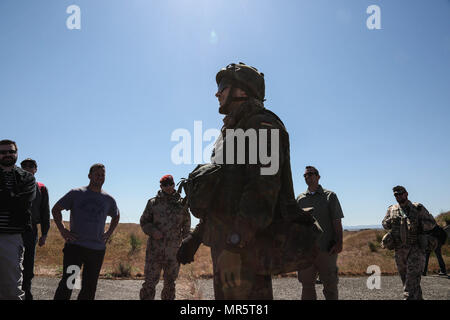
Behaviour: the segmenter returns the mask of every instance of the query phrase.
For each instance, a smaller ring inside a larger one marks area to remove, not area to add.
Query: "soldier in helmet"
[[[258,273],[254,247],[257,233],[267,228],[279,215],[279,199],[295,199],[293,191],[289,154],[289,137],[281,120],[272,112],[264,108],[265,86],[264,75],[255,68],[240,63],[229,65],[218,72],[215,79],[219,89],[215,95],[219,102],[219,113],[224,115],[221,133],[215,144],[212,156],[212,163],[223,164],[222,194],[214,195],[215,207],[220,209],[210,212],[184,241],[178,253],[179,262],[186,263],[193,261],[194,254],[201,242],[210,247],[214,273],[214,290],[216,299],[273,299],[271,275]],[[257,135],[256,140],[248,139],[242,155],[236,146],[230,147],[227,142],[240,128],[242,132],[267,132],[266,138]],[[260,157],[252,163],[252,148],[257,146],[266,150],[272,150],[271,156],[276,156],[270,164],[263,164]],[[273,171],[263,172],[271,166]],[[237,158],[246,159],[238,163]],[[232,157],[228,152],[233,148]]]
[[[421,203],[413,203],[408,200],[408,193],[403,186],[397,186],[393,188],[394,195],[398,203],[389,207],[385,217],[382,222],[383,228],[390,231],[392,246],[395,251],[395,260],[404,288],[404,298],[407,300],[419,300],[423,299],[420,285],[421,277],[425,262],[425,251],[429,245],[427,242],[428,237],[424,233],[430,231],[435,227],[436,223],[433,217]]]
[[[174,190],[174,181],[172,175],[165,175],[160,180],[160,184],[161,190],[159,190],[157,196],[149,200],[143,214],[140,219],[140,224],[142,229],[149,237],[147,243],[145,269],[145,279],[140,292],[140,300],[153,300],[155,296],[155,288],[160,279],[161,270],[164,270],[164,286],[161,295],[161,300],[171,300],[175,299],[175,284],[179,271],[179,264],[176,258],[177,251],[182,239],[188,235],[190,230],[190,215],[182,204],[182,200],[179,194]]]

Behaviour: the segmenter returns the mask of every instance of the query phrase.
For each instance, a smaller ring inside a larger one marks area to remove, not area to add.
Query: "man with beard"
[[[149,200],[143,213],[140,219],[140,224],[144,233],[149,236],[147,243],[145,267],[145,279],[140,292],[140,300],[154,300],[155,296],[155,288],[160,278],[161,270],[163,270],[164,285],[161,294],[161,300],[174,300],[176,291],[175,288],[180,266],[176,258],[177,251],[183,238],[189,234],[190,230],[190,215],[182,203],[182,199],[178,193],[174,190],[174,181],[172,175],[165,175],[160,180],[160,184],[161,190],[158,191],[157,195]]]
[[[17,156],[18,149],[16,143],[10,140],[1,140],[0,143],[0,300],[23,300],[24,296],[22,289],[22,263],[24,250],[23,245],[22,233],[31,229],[31,214],[30,210],[31,204],[35,196],[35,180],[32,174],[16,166]]]
[[[83,265],[83,270],[81,282],[81,290],[78,296],[78,300],[94,300],[99,276],[106,249],[106,244],[119,223],[120,216],[115,199],[102,189],[105,179],[105,165],[97,163],[91,166],[88,176],[90,181],[88,186],[71,190],[58,201],[52,209],[54,221],[61,235],[66,242],[63,251],[63,275],[54,296],[54,300],[70,300],[74,284],[69,279],[73,275],[77,276]],[[62,210],[70,210],[70,231],[65,227],[62,218]],[[107,216],[111,217],[109,229],[105,233],[105,224]]]
[[[178,254],[179,261],[186,263],[193,261],[193,257],[201,242],[210,247],[213,265],[215,299],[273,299],[271,275],[257,271],[259,258],[255,253],[256,235],[268,228],[280,213],[279,207],[281,199],[292,199],[295,203],[289,157],[289,138],[285,128],[280,119],[272,112],[264,108],[265,88],[264,74],[253,67],[240,63],[229,65],[218,72],[216,78],[218,89],[216,96],[220,104],[219,113],[224,115],[221,133],[215,144],[212,157],[212,163],[223,164],[223,177],[221,181],[221,194],[214,195],[213,199],[215,210],[208,212],[205,219],[201,219],[194,232],[184,240]],[[250,138],[246,141],[242,152],[232,144],[230,149],[228,144],[240,132],[255,133],[255,141]],[[261,159],[261,150],[270,150],[272,159],[270,163]],[[253,152],[259,149],[257,161],[252,162]],[[270,257],[261,257],[265,261],[270,261]]]
[[[25,300],[33,300],[33,296],[31,292],[31,286],[34,275],[34,266],[36,247],[37,242],[39,242],[39,246],[41,247],[45,244],[50,225],[50,219],[49,198],[48,191],[45,185],[40,182],[36,182],[36,196],[32,204],[31,210],[32,214],[32,229],[24,233],[23,236],[24,246],[25,250],[23,264],[23,280],[22,289],[25,293]],[[37,169],[37,162],[31,158],[27,158],[21,162],[21,168],[29,172],[35,176]],[[38,224],[40,224],[41,236],[38,241]]]
[[[306,192],[302,193],[296,198],[301,208],[314,207],[313,216],[316,218],[323,230],[322,236],[320,240],[320,251],[313,264],[310,268],[304,270],[298,271],[298,278],[302,285],[302,300],[317,300],[315,286],[317,274],[319,274],[320,279],[323,284],[323,291],[324,295],[327,300],[338,300],[338,271],[337,262],[338,254],[343,250],[343,232],[341,220],[344,217],[341,206],[336,194],[332,191],[323,188],[319,183],[320,176],[318,170],[312,166],[307,166],[303,175],[308,188]]]
[[[408,200],[408,193],[403,186],[395,186],[393,189],[394,195],[398,203],[389,207],[385,217],[382,222],[383,227],[391,233],[393,245],[395,252],[395,260],[403,285],[405,300],[423,300],[420,283],[425,263],[425,251],[428,245],[424,233],[432,230],[437,225],[433,217],[421,203],[413,203]]]

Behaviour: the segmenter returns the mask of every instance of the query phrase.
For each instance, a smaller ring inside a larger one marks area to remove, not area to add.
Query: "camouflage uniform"
[[[201,220],[193,234],[197,237],[201,237],[204,244],[210,247],[213,264],[215,298],[219,300],[226,299],[273,299],[271,276],[257,274],[256,269],[257,259],[254,248],[254,237],[256,233],[268,227],[279,215],[279,201],[282,188],[282,177],[284,173],[289,180],[291,185],[283,195],[290,199],[296,199],[293,193],[289,154],[289,139],[284,127],[274,114],[265,111],[262,103],[255,99],[250,99],[238,107],[233,113],[225,117],[221,135],[216,142],[212,157],[212,162],[217,162],[216,150],[226,137],[226,129],[257,129],[267,129],[269,139],[271,129],[279,129],[279,169],[277,173],[272,175],[261,175],[261,164],[234,164],[227,164],[223,158],[224,170],[223,185],[221,189],[222,193],[215,196],[216,201],[214,206],[217,210],[212,209],[206,218]],[[219,275],[221,267],[218,263],[220,255],[225,249],[240,254],[241,270],[240,274],[241,286],[225,289]],[[242,246],[234,247],[229,245],[229,235],[237,232],[245,240]],[[267,150],[271,150],[271,142],[268,138]],[[226,144],[222,144],[222,148],[226,148]],[[224,150],[223,155],[227,154]]]
[[[388,208],[386,215],[382,222],[384,228],[391,231],[395,252],[395,260],[404,288],[404,297],[408,300],[418,300],[423,299],[420,285],[421,275],[424,269],[426,244],[421,243],[424,236],[423,233],[432,230],[436,224],[433,217],[422,204],[408,201],[406,206],[403,208],[398,204],[393,205]]]
[[[183,206],[181,196],[177,193],[170,195],[160,190],[156,197],[149,200],[143,214],[140,219],[140,224],[142,229],[149,237],[147,243],[145,269],[145,279],[140,292],[140,296],[141,300],[153,300],[155,296],[155,289],[160,277],[161,269],[164,269],[164,286],[161,295],[161,300],[173,300],[175,297],[175,282],[178,276],[179,270],[179,264],[176,259],[176,254],[182,239],[188,235],[190,230],[190,215]],[[156,229],[163,234],[163,238],[159,240],[155,240],[152,236]]]

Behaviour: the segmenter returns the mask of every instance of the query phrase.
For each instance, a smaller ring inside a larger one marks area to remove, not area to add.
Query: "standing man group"
[[[343,250],[343,233],[341,220],[344,216],[338,199],[335,193],[322,188],[319,182],[320,177],[319,172],[315,167],[307,166],[304,174],[304,178],[308,188],[306,191],[298,196],[297,201],[301,208],[314,207],[312,214],[322,228],[323,232],[320,242],[320,248],[318,256],[315,259],[313,265],[309,268],[298,272],[298,278],[302,285],[302,300],[317,300],[315,288],[316,280],[318,274],[323,285],[323,291],[324,295],[327,300],[338,300],[338,275],[337,260],[338,254]]]
[[[423,300],[420,282],[425,263],[425,252],[429,246],[428,237],[425,233],[431,231],[437,225],[433,217],[421,203],[413,203],[408,200],[408,193],[403,186],[397,186],[392,189],[397,203],[389,207],[385,216],[382,222],[383,227],[390,232],[383,238],[383,245],[389,249],[395,249],[395,260],[399,274],[403,284],[404,294],[404,298],[408,300]]]
[[[175,288],[180,266],[176,257],[177,251],[183,238],[187,237],[190,231],[190,215],[185,207],[179,194],[175,190],[174,181],[172,175],[165,175],[160,180],[160,189],[156,196],[148,201],[145,209],[140,219],[140,224],[144,233],[149,236],[147,243],[145,267],[145,280],[140,291],[140,300],[154,300],[155,296],[155,288],[160,278],[161,270],[163,270],[164,286],[160,296],[162,300],[175,300]]]
[[[54,300],[70,300],[75,281],[70,281],[71,276],[77,276],[83,265],[81,285],[81,290],[78,296],[78,300],[94,300],[99,276],[105,253],[107,242],[118,225],[120,217],[115,199],[102,189],[105,179],[105,166],[101,164],[95,164],[90,167],[88,177],[90,181],[88,186],[74,189],[70,191],[57,202],[52,209],[54,221],[61,235],[66,242],[63,251],[63,275],[54,296]],[[70,210],[70,231],[64,224],[62,218],[62,210]],[[107,216],[112,217],[108,231],[104,232]]]
[[[35,179],[32,174],[16,166],[18,151],[16,143],[10,140],[1,140],[0,143],[0,300],[24,300],[24,293],[22,289],[22,265],[24,248],[23,244],[22,233],[31,231],[31,204],[35,197],[36,190]]]
[[[23,233],[23,241],[25,250],[23,264],[23,280],[22,289],[25,294],[25,300],[34,300],[31,291],[31,285],[34,274],[34,266],[36,247],[37,241],[41,247],[45,244],[50,225],[50,219],[49,198],[48,191],[45,185],[39,182],[36,182],[36,195],[31,208],[31,216],[32,228]],[[21,162],[21,168],[35,176],[37,169],[37,163],[34,159],[27,158]],[[38,242],[38,224],[40,224],[41,236]]]

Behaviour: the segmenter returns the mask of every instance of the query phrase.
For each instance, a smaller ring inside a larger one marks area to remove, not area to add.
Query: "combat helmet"
[[[265,85],[264,74],[260,72],[254,67],[249,66],[242,62],[237,63],[239,64],[232,63],[221,69],[216,76],[216,82],[219,88],[219,91],[226,86],[230,86],[232,88],[239,88],[245,91],[249,97],[260,101],[264,101],[265,93]],[[234,98],[230,95],[226,104],[236,101],[246,100],[248,98]]]

